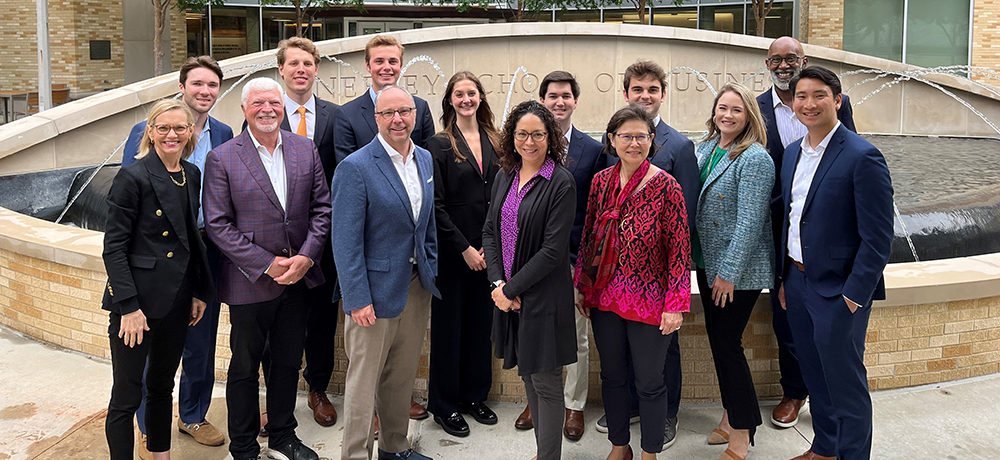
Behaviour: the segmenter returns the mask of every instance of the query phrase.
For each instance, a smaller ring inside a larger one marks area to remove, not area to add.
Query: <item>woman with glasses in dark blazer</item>
[[[108,197],[109,209],[105,234],[103,257],[109,277],[101,308],[110,311],[109,335],[113,372],[113,384],[106,422],[106,434],[112,460],[132,459],[134,450],[133,419],[140,403],[144,369],[148,360],[146,379],[146,407],[147,447],[156,460],[169,459],[173,383],[182,353],[188,326],[197,324],[215,293],[205,255],[206,249],[196,226],[199,207],[200,172],[197,167],[184,160],[195,148],[197,137],[193,132],[194,117],[182,101],[170,99],[157,102],[150,111],[136,162],[120,170],[114,179]]]
[[[575,178],[564,166],[567,156],[564,139],[551,112],[538,101],[526,101],[513,108],[504,124],[499,161],[502,170],[496,175],[491,203],[483,230],[483,241],[489,279],[494,287],[491,296],[497,308],[493,328],[495,356],[502,358],[504,370],[516,366],[525,386],[528,404],[534,420],[537,460],[557,460],[561,457],[562,428],[565,412],[563,393],[562,367],[577,361],[576,334],[571,274],[565,268],[569,263],[569,242],[576,209]]]
[[[489,335],[493,314],[489,283],[483,253],[482,230],[491,198],[491,188],[499,168],[495,151],[499,147],[500,135],[494,125],[494,117],[479,79],[472,72],[460,71],[449,80],[442,102],[442,130],[429,140],[428,148],[434,160],[435,212],[438,236],[438,257],[439,271],[436,282],[442,296],[432,300],[431,339],[428,409],[434,415],[434,419],[449,435],[467,437],[470,429],[462,414],[469,414],[479,423],[490,425],[497,424],[497,416],[485,403],[492,384],[492,362]]]

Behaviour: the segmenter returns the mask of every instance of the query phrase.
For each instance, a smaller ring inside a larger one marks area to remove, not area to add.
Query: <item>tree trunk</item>
[[[170,4],[172,0],[151,0],[154,7],[154,40],[153,44],[154,60],[154,76],[159,76],[163,74],[163,60],[164,56],[163,43],[163,33],[169,11]]]
[[[639,22],[641,24],[648,24],[648,21],[646,19],[646,8],[647,4],[646,0],[638,0],[637,9],[638,10]]]
[[[301,0],[293,0],[294,5],[296,12],[296,37],[302,37],[302,24],[304,12],[301,4]]]
[[[774,0],[753,0],[752,10],[753,9],[756,25],[756,35],[764,38],[765,24],[766,16],[769,14],[772,8]]]

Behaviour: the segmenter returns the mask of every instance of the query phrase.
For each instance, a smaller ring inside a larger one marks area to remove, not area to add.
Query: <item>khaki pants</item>
[[[583,411],[588,397],[589,381],[589,350],[588,319],[575,309],[575,321],[577,341],[577,362],[566,366],[566,375],[564,393],[564,403],[567,409]],[[578,292],[574,286],[574,302]]]
[[[373,434],[374,414],[377,409],[380,419],[380,450],[390,453],[402,452],[409,448],[407,436],[410,402],[420,354],[430,312],[431,294],[420,285],[419,277],[413,273],[404,310],[397,318],[378,318],[371,327],[358,326],[349,316],[345,320],[345,348],[349,361],[345,389],[344,414],[346,421],[341,458],[345,460],[367,460],[372,457],[374,442]]]

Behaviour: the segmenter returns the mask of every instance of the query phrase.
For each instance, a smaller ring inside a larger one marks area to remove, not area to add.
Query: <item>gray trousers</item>
[[[562,366],[550,372],[543,372],[522,376],[525,386],[529,406],[533,417],[534,431],[536,440],[537,460],[557,460],[561,459],[562,433],[562,427],[565,414],[565,408],[563,397]]]

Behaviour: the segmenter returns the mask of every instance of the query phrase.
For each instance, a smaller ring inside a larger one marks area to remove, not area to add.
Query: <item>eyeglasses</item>
[[[399,114],[401,118],[406,118],[414,112],[415,108],[411,107],[402,107],[398,109],[393,109],[385,110],[378,112],[375,114],[381,117],[385,120],[391,120],[395,114]]]
[[[632,135],[628,134],[616,134],[615,135],[617,139],[627,144],[631,144],[634,141],[641,145],[645,145],[651,141],[651,136],[647,134]]]
[[[178,125],[174,126],[162,124],[158,125],[155,125],[154,128],[158,134],[162,135],[166,135],[172,130],[178,135],[184,135],[190,128],[191,130],[191,125]]]
[[[546,140],[548,133],[543,131],[537,131],[529,133],[525,131],[516,131],[514,134],[514,138],[518,141],[524,142],[530,136],[533,141],[538,142],[542,142]]]
[[[790,56],[774,56],[767,59],[768,63],[773,66],[778,66],[783,61],[790,66],[798,63],[801,61],[802,57],[795,55]]]

